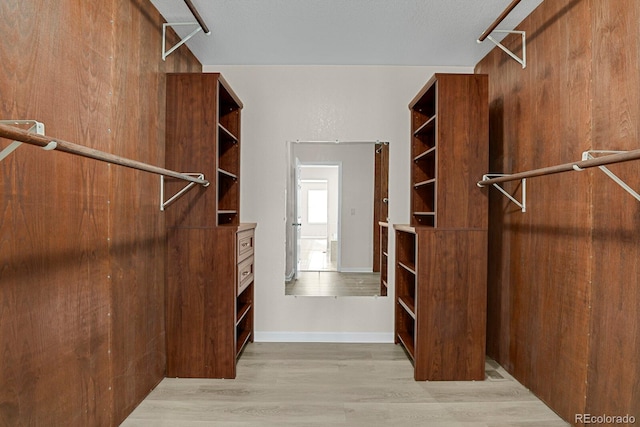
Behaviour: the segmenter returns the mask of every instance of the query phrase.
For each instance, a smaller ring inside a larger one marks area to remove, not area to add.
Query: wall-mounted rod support
[[[482,43],[486,38],[494,44],[519,63],[520,63],[523,69],[526,68],[526,33],[522,31],[497,30],[496,28],[506,17],[519,3],[522,0],[513,0],[510,4],[490,26],[483,32],[477,40],[477,43]],[[522,57],[519,57],[496,39],[491,36],[492,32],[507,33],[520,34],[522,39]]]
[[[481,187],[497,183],[519,180],[524,178],[528,178],[559,173],[571,171],[578,171],[584,169],[634,160],[640,159],[640,149],[627,151],[596,158],[590,158],[585,160],[537,169],[489,179],[478,181],[477,185]]]
[[[521,64],[522,68],[526,68],[526,32],[522,31],[512,30],[514,31],[502,30],[495,30],[495,32],[514,34],[520,34],[522,41],[522,57],[518,57],[516,54],[506,47],[496,39],[489,35],[487,38],[490,41],[516,61]]]
[[[21,126],[28,125],[30,126],[27,132],[34,132],[40,135],[45,135],[45,128],[43,123],[33,120],[0,120],[0,124],[4,124],[12,126]],[[0,151],[0,161],[1,161],[8,156],[22,145],[22,141],[14,141],[6,147]],[[52,147],[47,146],[42,148],[49,151]]]
[[[640,201],[640,194],[633,189],[625,182],[620,178],[612,172],[605,166],[598,166],[601,171],[602,171],[617,184],[626,191],[637,200]],[[608,155],[622,153],[625,151],[615,151],[595,150],[583,152],[582,157],[583,160],[594,159],[593,154],[603,154]],[[581,170],[580,168],[575,170]]]
[[[190,0],[183,0],[193,15],[197,22],[177,23],[163,23],[162,46],[162,61],[166,60],[167,57],[177,49],[184,44],[199,32],[204,31],[206,35],[210,35],[211,33],[198,11]],[[189,26],[196,27],[193,31],[170,48],[167,51],[166,44],[166,34],[167,28],[178,26]]]
[[[523,201],[518,201],[515,197],[510,194],[496,183],[490,184],[504,195],[512,202],[518,206],[524,214],[526,211],[526,178],[521,179],[521,180],[521,200]],[[487,174],[483,176],[483,181],[480,182],[486,183],[489,180],[494,177],[505,177],[511,175],[501,174]],[[478,186],[482,187],[479,182]]]
[[[513,0],[507,7],[480,36],[477,40],[479,44],[484,41],[496,28],[506,17],[520,2],[522,0]]]
[[[209,186],[209,181],[202,178],[196,177],[133,160],[110,154],[62,140],[32,133],[26,130],[3,124],[0,124],[0,137],[23,142],[28,144],[64,152],[105,162],[120,165],[134,169],[171,177],[191,182],[205,186]]]
[[[188,35],[182,39],[173,46],[167,50],[166,47],[166,30],[171,27],[178,26],[195,26],[199,24],[193,23],[163,23],[162,49],[162,59],[163,61],[172,53],[177,49],[184,44],[196,34],[203,29],[199,26],[198,26]]]
[[[191,189],[197,183],[193,182],[187,183],[184,187],[175,194],[165,201],[165,177],[161,175],[160,178],[160,210],[163,211],[171,204]],[[203,180],[205,179],[204,174],[198,173],[184,173],[184,175],[193,176],[197,177]]]
[[[209,35],[211,33],[201,16],[193,4],[191,0],[184,0],[185,3],[202,29],[203,30],[205,34]]]

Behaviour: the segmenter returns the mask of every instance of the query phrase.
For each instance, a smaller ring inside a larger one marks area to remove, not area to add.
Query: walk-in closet
[[[640,3],[636,0],[294,0],[59,0],[4,0],[0,1],[0,363],[0,426],[536,426],[633,425],[640,422],[640,269]]]

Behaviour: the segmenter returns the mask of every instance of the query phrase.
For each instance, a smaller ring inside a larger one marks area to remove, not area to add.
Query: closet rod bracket
[[[165,61],[167,57],[177,49],[184,44],[199,32],[203,30],[202,26],[197,22],[189,22],[185,23],[163,23],[162,40],[162,60]],[[183,38],[173,46],[167,50],[166,45],[166,34],[167,28],[171,27],[176,27],[178,26],[187,26],[196,27],[190,34]],[[209,32],[205,33],[207,35],[211,34],[210,30]]]
[[[180,190],[175,194],[165,201],[165,176],[160,174],[160,211],[164,211],[167,207],[191,189],[191,188],[198,183],[192,182],[188,183]],[[204,174],[200,173],[184,173],[184,175],[192,176],[197,178],[200,180],[205,180]],[[209,182],[202,185],[205,187],[209,186]]]
[[[633,189],[625,182],[620,178],[612,172],[605,166],[602,165],[597,167],[602,171],[617,184],[621,187],[637,200],[640,201],[640,194]],[[597,158],[593,155],[608,155],[625,153],[628,151],[601,150],[590,150],[582,153],[582,161],[594,159]],[[578,168],[574,170],[582,170],[584,169]]]
[[[493,43],[521,65],[523,69],[526,68],[526,31],[508,30],[493,30],[493,32],[501,33],[516,34],[520,34],[522,39],[522,57],[520,57],[497,40],[490,35],[485,38],[489,40]],[[476,42],[483,43],[479,38]]]
[[[521,189],[522,201],[517,200],[515,197],[510,194],[499,185],[496,183],[490,184],[494,187],[504,195],[512,202],[518,206],[524,214],[526,211],[526,177],[521,180]],[[509,174],[486,174],[482,176],[482,181],[497,177],[509,176]],[[485,187],[481,182],[477,182],[479,187]]]
[[[28,132],[32,133],[36,133],[39,135],[45,135],[45,128],[44,124],[35,120],[0,120],[0,124],[3,124],[11,126],[21,126],[30,125]],[[23,144],[21,141],[14,141],[11,143],[0,152],[0,161],[1,161]],[[48,150],[55,149],[55,144],[53,146],[47,145],[42,149]],[[52,143],[55,143],[53,140]]]

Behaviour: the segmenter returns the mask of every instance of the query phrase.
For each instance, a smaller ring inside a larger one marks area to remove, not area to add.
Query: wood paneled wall
[[[159,210],[159,177],[66,154],[22,146],[0,164],[0,425],[118,425],[165,375],[164,287],[165,243],[163,214]],[[163,62],[160,57],[162,19],[148,0],[77,1],[7,0],[0,2],[0,119],[35,119],[45,123],[47,135],[156,165],[164,165],[165,71],[201,71],[200,63],[183,47]],[[10,141],[0,140],[0,149]]]
[[[636,264],[640,253],[640,204],[597,169],[529,179],[527,183],[527,213],[522,213],[495,190],[490,191],[490,205],[487,352],[568,421],[575,423],[575,414],[633,415],[640,420],[640,283],[640,267]],[[518,28],[527,31],[527,66],[526,70],[496,48],[476,66],[476,72],[490,74],[490,172],[516,172],[578,160],[584,150],[624,150],[640,148],[640,3],[635,0],[545,0]],[[640,188],[640,162],[611,166],[612,170],[636,189]],[[506,38],[505,43],[519,53],[520,47],[517,36]],[[509,191],[519,192],[518,183],[504,185]]]

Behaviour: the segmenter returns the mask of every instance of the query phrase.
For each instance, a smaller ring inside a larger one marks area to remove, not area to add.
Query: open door
[[[373,223],[373,272],[380,272],[381,261],[380,256],[380,229],[379,222],[388,222],[388,178],[389,156],[389,147],[388,143],[379,143],[374,146],[375,153],[374,190]]]
[[[297,245],[298,271],[338,271],[340,263],[339,254],[339,220],[340,212],[339,208],[340,190],[340,166],[323,162],[317,163],[302,163],[299,168],[297,199],[297,223],[298,241]]]

